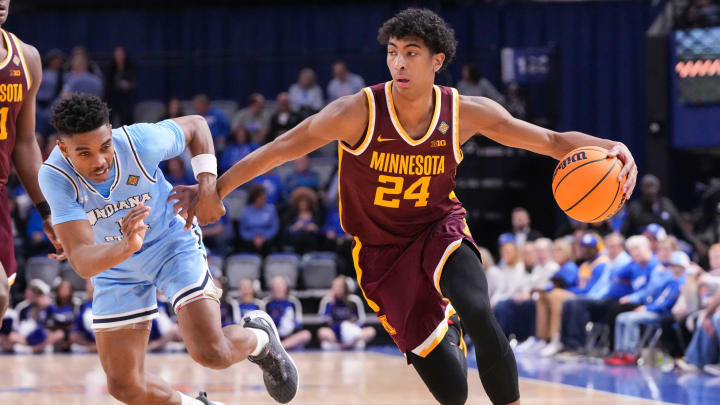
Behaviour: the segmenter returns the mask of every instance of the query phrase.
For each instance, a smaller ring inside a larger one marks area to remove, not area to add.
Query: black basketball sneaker
[[[292,400],[297,393],[299,384],[299,377],[297,368],[293,361],[283,347],[276,327],[273,321],[268,314],[262,311],[250,311],[244,318],[244,327],[260,329],[266,332],[269,337],[269,342],[263,350],[258,356],[251,356],[247,358],[252,362],[258,364],[263,371],[263,379],[267,390],[273,399],[281,403],[286,403]]]

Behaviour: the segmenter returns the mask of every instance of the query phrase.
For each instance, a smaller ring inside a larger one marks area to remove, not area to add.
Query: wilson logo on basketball
[[[565,159],[559,164],[557,169],[560,170],[564,169],[568,164],[587,159],[586,153],[584,152],[579,152],[577,153],[572,155],[572,156]]]

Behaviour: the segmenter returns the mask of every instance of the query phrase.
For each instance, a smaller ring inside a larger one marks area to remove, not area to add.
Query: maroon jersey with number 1
[[[16,268],[14,253],[14,240],[7,196],[5,190],[10,173],[10,165],[16,139],[16,123],[24,101],[31,87],[31,76],[19,41],[15,35],[4,30],[0,29],[1,39],[4,43],[7,54],[0,62],[0,212],[0,260],[8,276],[14,275]]]
[[[433,86],[434,112],[429,127],[420,139],[412,139],[401,126],[393,102],[391,81],[364,89],[369,109],[368,126],[365,136],[355,145],[339,144],[339,161],[340,216],[343,229],[354,237],[353,256],[358,280],[366,299],[396,343],[403,352],[410,351],[424,358],[442,339],[448,327],[447,318],[455,312],[440,290],[439,281],[445,261],[464,239],[474,244],[465,221],[465,211],[454,193],[456,168],[462,159],[458,130],[459,95],[454,88]]]

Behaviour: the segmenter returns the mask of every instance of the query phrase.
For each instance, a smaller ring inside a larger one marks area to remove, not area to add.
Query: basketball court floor
[[[611,368],[598,364],[572,362],[564,363],[555,360],[526,356],[518,356],[522,401],[523,405],[562,405],[566,404],[601,405],[683,404],[698,405],[720,404],[720,378],[715,379],[705,376],[682,376],[635,368]],[[394,347],[363,352],[297,352],[293,355],[301,373],[301,390],[292,404],[433,404],[432,398],[413,370]],[[2,355],[0,359],[0,404],[104,405],[119,403],[107,394],[104,374],[96,355]],[[211,371],[194,364],[186,354],[149,354],[146,363],[147,370],[171,382],[179,390],[189,393],[206,390],[212,400],[223,401],[227,404],[274,404],[265,391],[259,370],[250,363],[238,364],[225,371]],[[467,404],[490,404],[475,373],[470,376],[470,398]]]

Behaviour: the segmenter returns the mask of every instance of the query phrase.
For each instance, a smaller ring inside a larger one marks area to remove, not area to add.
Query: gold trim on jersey
[[[456,88],[452,88],[453,101],[452,106],[453,114],[452,123],[452,127],[453,149],[456,161],[459,165],[463,158],[463,155],[460,143],[459,124],[459,111],[460,107],[459,102],[459,94]]]
[[[362,286],[362,270],[359,264],[359,256],[362,245],[358,237],[354,237],[355,245],[352,251],[352,255],[354,266],[356,271],[356,275],[357,281],[364,298],[370,307],[374,312],[379,312],[380,309],[377,303],[376,303],[367,297]]]
[[[375,108],[375,102],[373,92],[367,87],[362,89],[365,93],[368,101],[368,125],[366,133],[363,142],[355,150],[347,146],[340,140],[339,143],[343,149],[352,154],[357,156],[362,154],[367,148],[371,142],[374,131],[376,113]]]
[[[445,310],[445,319],[439,323],[434,331],[426,338],[424,342],[412,350],[413,353],[423,358],[433,351],[436,346],[441,342],[447,332],[449,327],[448,320],[451,316],[457,313],[449,302]]]
[[[340,179],[342,174],[342,169],[341,171],[343,152],[344,148],[342,146],[342,141],[338,140],[338,210],[341,228],[347,233],[343,224],[342,206],[341,189],[341,183]]]
[[[460,246],[463,240],[464,239],[459,239],[451,243],[447,246],[445,251],[442,256],[433,274],[433,279],[436,290],[443,296],[440,286],[440,280],[446,263],[451,254],[455,252]]]
[[[30,90],[32,82],[31,76],[29,70],[29,66],[28,66],[24,57],[24,53],[18,39],[14,34],[10,33],[10,37],[11,36],[15,44],[16,49],[17,49],[21,59],[26,79],[27,89]]]
[[[435,107],[433,117],[429,127],[425,135],[421,138],[417,140],[412,139],[403,128],[397,116],[392,95],[392,81],[390,81],[385,83],[385,91],[386,99],[391,120],[396,130],[405,141],[412,146],[416,146],[422,143],[430,137],[436,128],[438,122],[441,109],[441,93],[439,87],[432,85],[435,92]]]
[[[16,274],[18,273],[14,273],[8,277],[8,281],[9,287],[12,287],[16,279]]]
[[[12,43],[11,45],[10,39],[5,30],[0,29],[0,31],[2,34],[4,38],[7,49],[7,54],[5,58],[0,63],[0,69],[3,69],[9,62],[10,61],[13,54],[12,47]]]

